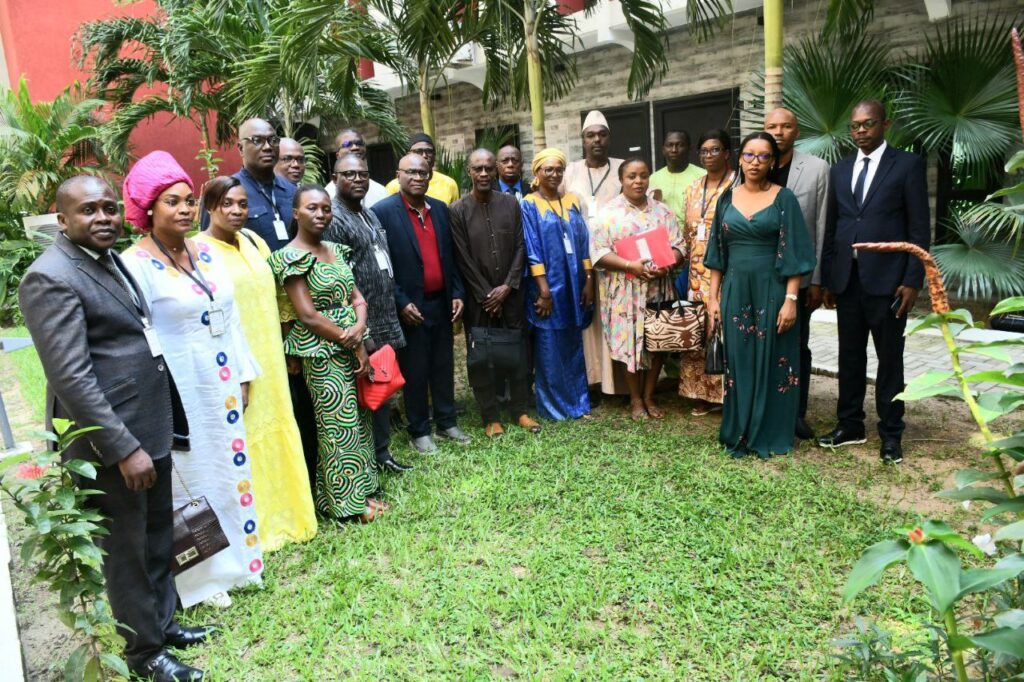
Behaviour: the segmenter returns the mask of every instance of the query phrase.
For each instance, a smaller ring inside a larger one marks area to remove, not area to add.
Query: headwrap
[[[610,131],[607,121],[603,113],[598,110],[592,110],[587,115],[582,125],[581,132],[586,131],[588,127],[596,126],[600,126]]]
[[[407,147],[407,150],[411,150],[412,146],[420,142],[426,142],[432,147],[436,149],[436,146],[431,136],[423,132],[420,132],[410,137]]]
[[[194,193],[194,184],[188,175],[171,155],[164,151],[155,151],[139,159],[123,180],[123,196],[126,220],[141,232],[148,232],[151,228],[151,217],[148,212],[161,194],[171,186],[184,181]]]
[[[539,179],[538,172],[544,161],[552,159],[559,160],[564,168],[567,164],[567,157],[560,149],[548,147],[541,151],[534,156],[531,167],[531,172],[533,176],[531,183],[531,187],[535,190],[539,185]]]

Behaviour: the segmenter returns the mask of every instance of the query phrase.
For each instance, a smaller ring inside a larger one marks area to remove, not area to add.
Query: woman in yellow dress
[[[213,249],[232,277],[243,330],[252,352],[264,373],[252,382],[246,417],[253,485],[259,503],[256,509],[263,551],[272,551],[291,541],[307,541],[316,534],[316,519],[300,437],[291,406],[276,294],[276,282],[267,260],[271,250],[259,236],[244,228],[248,214],[247,193],[237,178],[222,176],[208,182],[203,193],[203,204],[210,217],[210,226],[195,239]]]

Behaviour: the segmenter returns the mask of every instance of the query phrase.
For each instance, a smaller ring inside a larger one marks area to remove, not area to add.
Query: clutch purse
[[[178,478],[190,501],[183,506],[173,511],[173,542],[171,559],[171,573],[176,575],[208,559],[229,546],[229,542],[214,511],[205,497],[194,498],[178,473]]]
[[[357,382],[358,403],[361,407],[374,411],[380,408],[390,397],[396,393],[405,385],[405,380],[400,371],[395,351],[388,343],[369,356],[370,371],[367,376],[358,377]]]
[[[704,303],[699,301],[667,301],[660,303],[649,303],[644,309],[644,347],[649,352],[679,352],[700,350],[705,346],[706,316]]]
[[[711,334],[708,340],[705,353],[705,366],[704,370],[706,375],[723,375],[725,372],[725,365],[724,348],[720,323],[716,317],[713,325]]]

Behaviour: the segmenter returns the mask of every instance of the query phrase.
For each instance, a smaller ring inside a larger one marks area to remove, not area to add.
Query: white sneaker
[[[231,606],[232,602],[231,598],[227,593],[222,591],[214,594],[203,601],[203,604],[217,608],[225,609]]]

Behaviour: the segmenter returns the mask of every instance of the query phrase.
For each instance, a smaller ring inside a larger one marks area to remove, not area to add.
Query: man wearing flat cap
[[[588,112],[581,129],[584,158],[568,164],[560,191],[574,192],[583,201],[582,211],[588,226],[603,206],[620,194],[621,190],[618,174],[622,159],[609,157],[610,132],[606,118],[599,110]],[[599,316],[595,315],[593,323],[583,333],[588,382],[591,387],[600,386],[600,392],[607,394],[628,394],[628,387],[625,380],[625,372],[621,363],[612,363]],[[600,307],[599,300],[595,300],[595,306]]]
[[[420,155],[427,163],[431,172],[426,195],[443,202],[448,206],[460,198],[461,192],[455,180],[434,168],[436,153],[435,146],[431,136],[421,132],[412,136],[409,141],[407,153]],[[387,194],[392,195],[399,192],[399,181],[397,177],[386,185]]]

